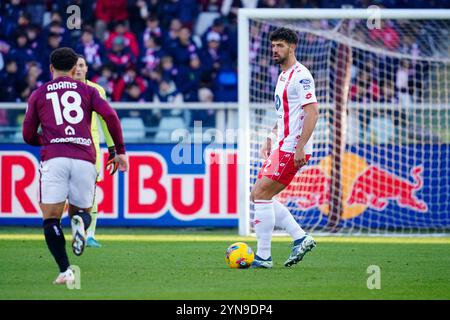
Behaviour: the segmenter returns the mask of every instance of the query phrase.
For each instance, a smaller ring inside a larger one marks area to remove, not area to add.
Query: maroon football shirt
[[[57,157],[64,157],[89,161],[95,164],[96,158],[95,148],[91,134],[91,124],[92,112],[95,111],[102,116],[114,141],[117,154],[125,154],[125,149],[120,122],[115,111],[99,94],[96,89],[69,77],[61,76],[43,85],[33,92],[28,101],[28,105],[23,125],[23,137],[25,142],[32,145],[41,146],[41,161]],[[39,124],[43,132],[38,133]]]

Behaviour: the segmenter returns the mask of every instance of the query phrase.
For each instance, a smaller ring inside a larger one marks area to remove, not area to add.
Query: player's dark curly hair
[[[270,33],[269,40],[272,41],[285,41],[290,44],[295,44],[295,46],[298,42],[298,37],[296,32],[290,29],[283,27],[281,27],[277,29]]]
[[[50,55],[50,63],[56,70],[63,71],[69,71],[75,66],[78,59],[78,55],[76,54],[74,50],[68,47],[63,47],[61,48],[55,49]]]
[[[80,58],[84,60],[85,64],[88,65],[88,63],[85,56],[81,54],[77,54],[78,59],[80,59]]]

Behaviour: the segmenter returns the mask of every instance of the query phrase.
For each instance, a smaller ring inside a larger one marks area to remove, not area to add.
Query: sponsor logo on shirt
[[[281,105],[281,100],[278,94],[277,96],[276,94],[275,99],[275,106],[277,111],[280,107]]]
[[[311,83],[311,80],[307,79],[303,79],[299,81],[300,84],[307,85]]]
[[[92,140],[88,138],[88,139],[80,137],[65,137],[63,138],[54,138],[50,140],[50,143],[69,143],[78,144],[82,145],[89,146],[92,144]]]
[[[68,135],[75,135],[75,129],[73,127],[69,126],[68,125],[65,129],[65,134]]]
[[[312,87],[309,85],[303,85],[303,89],[306,90],[308,90]]]
[[[311,95],[313,94],[310,93],[306,94],[305,98],[308,99],[309,99],[313,96]]]

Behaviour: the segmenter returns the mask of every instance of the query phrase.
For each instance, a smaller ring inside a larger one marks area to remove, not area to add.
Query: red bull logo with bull
[[[421,212],[427,212],[428,208],[426,203],[415,196],[416,192],[422,189],[423,185],[423,179],[421,175],[423,171],[423,167],[419,166],[411,168],[411,176],[415,182],[411,182],[387,171],[371,165],[357,178],[352,187],[352,191],[347,201],[347,205],[359,204],[366,205],[377,210],[384,210],[390,200],[394,200],[399,206],[409,208]]]

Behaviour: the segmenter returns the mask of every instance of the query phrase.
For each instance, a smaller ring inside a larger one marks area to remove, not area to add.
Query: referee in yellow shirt
[[[108,146],[109,156],[106,168],[110,174],[114,174],[117,170],[118,164],[113,161],[115,156],[115,149],[113,140],[104,121],[101,116],[94,112],[93,111],[91,127],[91,133],[97,155],[96,160],[96,164],[97,172],[100,173],[100,165],[101,161],[100,144],[98,122],[100,122],[107,146]],[[86,75],[88,71],[87,63],[85,57],[79,54],[76,67],[75,79],[83,82],[92,87],[96,88],[102,98],[106,100],[106,95],[105,91],[101,86],[86,79]],[[102,247],[95,238],[95,233],[98,209],[97,200],[94,198],[91,214],[92,220],[91,224],[87,231],[87,239],[86,243],[87,247]],[[97,182],[102,179],[98,175]]]

